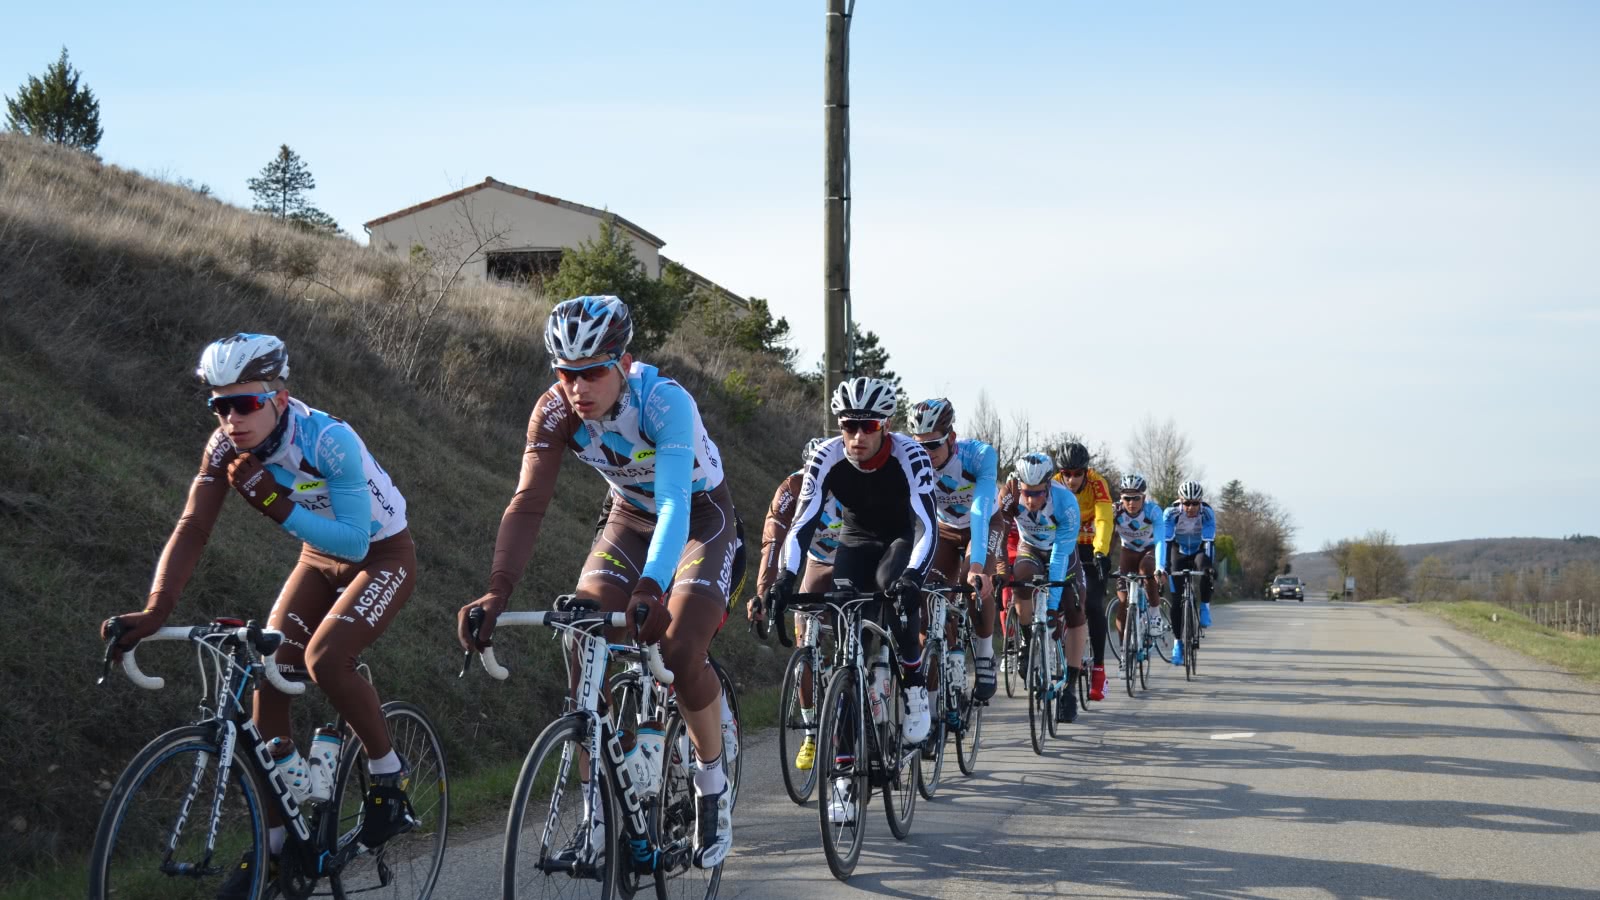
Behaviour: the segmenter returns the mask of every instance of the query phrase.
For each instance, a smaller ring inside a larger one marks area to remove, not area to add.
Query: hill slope
[[[86,845],[103,799],[95,783],[111,778],[146,739],[191,717],[199,688],[190,654],[164,646],[143,653],[145,668],[169,677],[166,691],[146,694],[120,678],[96,689],[101,649],[95,629],[103,617],[142,608],[153,566],[181,508],[212,426],[189,374],[204,343],[241,330],[278,333],[291,347],[294,395],[351,422],[406,496],[419,555],[418,592],[370,657],[381,694],[421,701],[439,722],[457,771],[522,750],[553,712],[565,679],[530,664],[530,634],[505,640],[519,674],[504,686],[479,676],[458,681],[453,613],[483,591],[499,517],[514,487],[530,408],[551,380],[539,333],[547,305],[529,292],[495,285],[452,286],[430,321],[422,318],[444,281],[341,238],[312,236],[256,214],[27,138],[0,133],[0,600],[7,700],[0,722],[0,755],[20,777],[0,781],[0,806],[26,825],[0,842],[0,871]],[[734,497],[755,536],[774,485],[792,469],[816,410],[793,375],[769,362],[680,332],[654,360],[693,391],[724,458]],[[264,619],[299,546],[242,504],[229,501],[173,624],[229,613]],[[512,606],[526,609],[573,585],[603,494],[602,481],[581,465],[566,465],[539,547]],[[715,651],[752,682],[775,679],[776,669],[738,626],[728,628]],[[720,388],[735,366],[767,400],[759,409]],[[301,722],[325,718],[302,701]]]
[[[1600,563],[1600,540],[1569,540],[1549,538],[1495,538],[1401,545],[1397,548],[1410,568],[1428,556],[1438,556],[1445,564],[1448,574],[1473,581],[1485,581],[1497,574],[1530,570],[1557,569],[1576,562]],[[1315,588],[1328,587],[1337,581],[1337,570],[1330,559],[1318,551],[1293,554],[1290,561],[1294,571]]]

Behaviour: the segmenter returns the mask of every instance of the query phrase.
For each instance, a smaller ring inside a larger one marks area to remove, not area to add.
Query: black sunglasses
[[[225,417],[231,413],[248,414],[261,410],[268,405],[275,392],[249,393],[211,397],[207,403],[208,408],[219,417]]]
[[[879,432],[884,426],[883,420],[875,419],[843,419],[838,422],[841,431],[848,434],[860,433],[865,434],[873,434]]]

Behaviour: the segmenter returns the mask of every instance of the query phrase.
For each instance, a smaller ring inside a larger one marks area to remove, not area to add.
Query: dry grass
[[[423,701],[448,737],[452,765],[460,771],[503,761],[520,752],[550,716],[561,690],[529,657],[530,635],[507,642],[521,669],[509,685],[455,677],[454,610],[483,590],[497,522],[514,485],[528,411],[550,378],[537,330],[548,304],[534,294],[497,285],[461,284],[446,296],[430,330],[419,334],[402,320],[380,335],[370,325],[424,273],[344,239],[314,236],[182,188],[11,134],[0,134],[0,601],[1,666],[8,690],[0,726],[0,758],[29,777],[1,781],[0,872],[15,872],[86,846],[102,801],[96,783],[110,780],[146,739],[191,717],[198,686],[187,654],[149,650],[146,668],[169,676],[168,690],[142,693],[123,680],[97,689],[100,619],[141,607],[155,560],[179,512],[211,424],[188,375],[204,343],[235,331],[275,332],[291,345],[295,395],[352,422],[407,497],[419,553],[418,593],[371,656],[381,694]],[[816,422],[815,405],[790,373],[709,341],[689,329],[676,336],[656,361],[693,391],[723,452],[734,495],[755,533],[767,500]],[[173,622],[231,612],[263,618],[299,548],[241,504],[229,503]],[[572,584],[602,496],[601,480],[578,465],[564,471],[539,549],[513,605],[527,608]],[[728,627],[716,650],[752,688],[776,679],[779,668],[737,627]],[[724,393],[723,378],[735,369],[745,372],[765,401],[740,425],[729,418],[749,403]]]

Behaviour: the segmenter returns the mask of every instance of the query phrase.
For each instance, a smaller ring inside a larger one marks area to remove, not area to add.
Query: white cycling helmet
[[[1014,467],[1014,471],[1017,481],[1023,484],[1042,484],[1048,481],[1054,473],[1056,468],[1048,453],[1034,452],[1026,455],[1017,461]]]
[[[1131,473],[1124,476],[1120,484],[1120,491],[1123,493],[1145,493],[1147,489],[1147,481],[1142,475],[1135,473]]]
[[[630,310],[619,297],[607,295],[577,297],[563,302],[552,309],[544,331],[545,347],[554,360],[578,360],[605,355],[618,359],[625,353],[633,332]]]
[[[1179,500],[1199,500],[1203,499],[1203,489],[1200,483],[1195,481],[1185,481],[1179,485],[1178,494]]]
[[[281,339],[270,335],[240,333],[211,343],[204,349],[195,373],[202,386],[208,389],[246,382],[288,379],[289,369],[286,348]]]
[[[948,435],[953,427],[954,412],[953,407],[949,400],[944,398],[933,398],[919,402],[911,409],[908,419],[908,430],[912,435],[925,434],[937,434]]]
[[[898,399],[895,387],[887,381],[872,377],[856,377],[841,382],[834,391],[831,401],[831,409],[836,418],[865,418],[888,419],[895,413]]]

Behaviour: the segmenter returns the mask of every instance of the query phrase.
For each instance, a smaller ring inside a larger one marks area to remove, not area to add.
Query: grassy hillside
[[[143,652],[145,670],[169,677],[166,691],[142,692],[123,679],[95,687],[101,647],[94,629],[107,615],[142,608],[154,563],[179,512],[213,422],[189,374],[204,343],[237,331],[275,332],[291,347],[294,395],[351,422],[406,495],[419,556],[418,592],[370,657],[381,694],[421,701],[440,723],[458,771],[516,754],[548,720],[561,691],[554,678],[530,665],[531,633],[503,640],[518,674],[505,685],[477,675],[458,681],[453,612],[483,591],[499,517],[514,486],[529,410],[550,379],[539,331],[548,305],[528,292],[492,285],[455,286],[426,331],[416,315],[387,316],[415,282],[415,269],[340,238],[316,237],[195,193],[13,134],[0,134],[0,625],[5,694],[0,753],[16,776],[1,780],[0,874],[85,846],[102,803],[102,787],[148,738],[191,717],[199,690],[191,655],[166,644]],[[735,500],[755,535],[774,484],[790,470],[816,416],[796,378],[768,362],[681,332],[652,360],[693,390],[725,460]],[[229,501],[173,623],[228,613],[264,618],[299,546],[242,503]],[[573,585],[604,490],[597,475],[568,461],[532,565],[512,605],[526,609]],[[715,649],[749,683],[768,683],[779,673],[740,627],[729,627]],[[739,368],[766,401],[757,409],[720,387]],[[302,703],[304,723],[324,714]]]
[[[1496,538],[1399,545],[1399,550],[1408,567],[1413,567],[1427,556],[1438,556],[1444,562],[1448,575],[1484,583],[1498,574],[1528,570],[1557,569],[1575,563],[1586,562],[1600,565],[1600,540],[1575,541],[1551,538]],[[1317,551],[1294,554],[1290,559],[1293,570],[1314,587],[1323,588],[1337,581],[1337,570],[1329,558]]]

